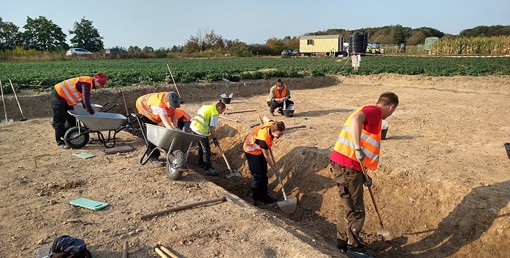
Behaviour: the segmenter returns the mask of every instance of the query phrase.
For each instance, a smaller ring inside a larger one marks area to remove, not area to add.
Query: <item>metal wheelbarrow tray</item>
[[[146,140],[157,147],[151,150],[149,145],[147,142],[147,149],[140,160],[142,165],[146,164],[152,154],[156,149],[162,151],[165,155],[167,161],[166,166],[167,173],[170,178],[174,180],[178,179],[182,174],[183,170],[187,170],[186,162],[189,152],[194,144],[199,142],[202,139],[206,137],[184,132],[176,129],[170,129],[160,126],[150,124],[146,124],[147,132]]]
[[[123,130],[126,126],[122,126],[127,122],[127,118],[121,114],[101,112],[97,112],[93,115],[92,115],[86,111],[80,110],[69,110],[68,113],[77,118],[77,126],[71,128],[67,130],[64,136],[64,140],[68,146],[74,149],[79,149],[86,145],[89,141],[89,133],[97,133],[99,141],[103,143],[105,147],[110,148],[115,147],[115,137],[117,133]],[[106,139],[101,131],[108,131],[108,136]],[[113,140],[113,144],[108,144],[109,140]]]

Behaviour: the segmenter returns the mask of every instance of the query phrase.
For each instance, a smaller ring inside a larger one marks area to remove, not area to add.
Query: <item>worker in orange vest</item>
[[[162,123],[166,128],[173,129],[178,127],[178,121],[176,111],[176,109],[180,107],[180,98],[173,90],[168,92],[163,92],[146,94],[139,97],[136,101],[136,110],[142,121],[145,123],[156,125]],[[158,162],[162,164],[164,163],[157,161],[160,154],[159,150],[155,150],[150,157],[153,162]],[[148,148],[149,154],[155,147],[155,145],[149,142],[149,147]]]
[[[50,96],[53,113],[53,118],[52,125],[55,131],[55,139],[59,147],[65,149],[69,148],[65,143],[63,137],[68,129],[76,125],[76,120],[74,116],[70,115],[67,111],[70,110],[74,110],[74,106],[82,102],[83,107],[91,114],[95,114],[90,101],[90,93],[95,88],[104,86],[108,79],[108,75],[101,73],[99,73],[92,76],[82,76],[69,79],[55,85],[53,90],[50,92]]]
[[[287,107],[292,104],[294,104],[294,102],[290,100],[291,96],[290,91],[286,85],[284,85],[281,79],[277,79],[277,80],[276,84],[271,87],[269,94],[267,98],[267,104],[270,108],[270,112],[273,116],[274,114],[274,110],[279,107],[278,112],[283,115],[283,111],[282,109],[284,105],[284,101]]]
[[[341,131],[333,150],[330,155],[331,164],[330,169],[333,178],[338,187],[340,200],[340,208],[337,214],[337,247],[346,253],[348,248],[356,250],[364,249],[364,244],[359,235],[363,227],[365,216],[365,209],[363,199],[363,185],[370,187],[372,183],[370,177],[366,181],[363,174],[361,165],[371,170],[376,170],[378,165],[379,158],[382,126],[382,120],[392,115],[399,103],[398,96],[392,92],[386,92],[381,94],[376,104],[365,105],[352,113],[347,119]]]
[[[268,169],[268,164],[278,173],[269,152],[274,140],[283,136],[285,128],[285,124],[281,121],[273,121],[264,116],[263,123],[255,128],[248,134],[244,140],[243,148],[252,177],[252,196],[254,205],[275,203],[278,200],[268,195],[268,179],[267,175]]]
[[[177,128],[181,129],[184,132],[189,132],[190,130],[191,117],[190,116],[187,112],[179,108],[176,108],[175,111],[177,122]]]

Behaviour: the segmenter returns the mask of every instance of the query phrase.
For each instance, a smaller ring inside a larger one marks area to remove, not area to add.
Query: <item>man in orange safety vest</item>
[[[67,130],[76,125],[76,120],[74,116],[70,115],[67,111],[70,110],[74,110],[74,106],[82,103],[83,107],[91,114],[95,114],[90,101],[90,94],[93,89],[104,86],[108,79],[108,75],[101,73],[99,73],[92,76],[84,76],[68,79],[55,85],[53,89],[50,93],[50,97],[53,113],[53,118],[52,125],[55,131],[55,140],[60,148],[68,149],[69,148],[65,143],[63,138]]]
[[[341,131],[333,150],[330,155],[331,164],[330,169],[333,178],[338,187],[340,200],[340,207],[337,214],[337,247],[346,253],[348,249],[361,250],[364,248],[364,244],[359,235],[363,227],[365,216],[365,209],[363,199],[363,185],[371,187],[371,179],[367,176],[368,180],[365,180],[362,167],[363,166],[371,170],[377,170],[380,152],[380,148],[382,125],[382,120],[392,115],[399,103],[398,97],[395,93],[389,92],[381,94],[376,104],[365,105],[352,113],[347,119]]]

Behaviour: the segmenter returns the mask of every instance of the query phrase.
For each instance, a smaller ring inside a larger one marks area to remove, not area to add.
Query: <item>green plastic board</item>
[[[72,200],[71,199],[70,204],[73,205],[77,206],[94,210],[98,210],[103,209],[109,206],[109,204],[108,203],[100,202],[85,198],[77,198],[79,199]]]

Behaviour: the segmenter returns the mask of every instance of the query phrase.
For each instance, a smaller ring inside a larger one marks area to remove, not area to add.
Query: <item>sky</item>
[[[510,25],[510,0],[388,0],[384,1],[366,0],[362,1],[318,0],[309,1],[291,0],[154,0],[135,1],[131,0],[89,0],[85,1],[43,0],[0,0],[0,15],[4,22],[13,22],[22,31],[28,17],[37,18],[42,15],[60,27],[67,36],[68,44],[70,39],[69,30],[73,29],[74,24],[83,18],[90,20],[103,38],[105,48],[120,46],[126,48],[130,46],[161,48],[170,48],[175,45],[184,46],[189,38],[199,33],[212,31],[225,39],[238,40],[250,44],[264,44],[270,37],[283,38],[287,36],[300,36],[306,33],[334,29],[343,29],[352,30],[369,27],[379,27],[399,24],[410,28],[431,27],[445,33],[457,35],[463,30],[482,25]]]

